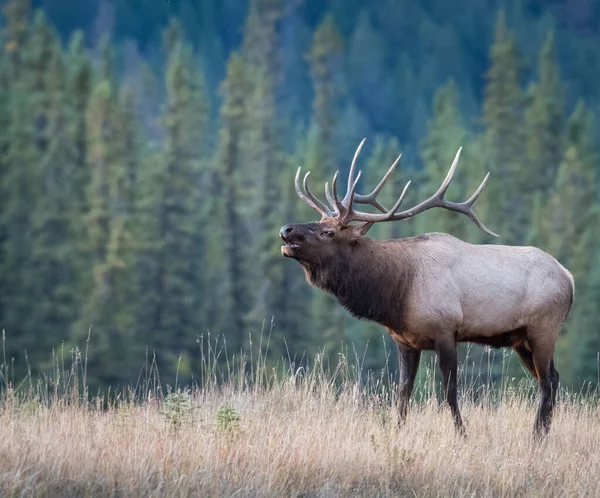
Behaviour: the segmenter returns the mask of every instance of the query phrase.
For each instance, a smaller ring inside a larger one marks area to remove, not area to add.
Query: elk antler
[[[295,178],[295,188],[298,195],[302,200],[321,214],[323,218],[330,217],[335,217],[336,214],[327,208],[310,190],[308,184],[308,178],[311,172],[307,172],[303,180],[304,193],[299,183],[299,179],[301,168],[299,166]]]
[[[299,196],[310,206],[320,212],[323,218],[336,217],[343,225],[347,225],[355,221],[373,223],[388,221],[405,220],[432,208],[438,207],[464,214],[470,218],[481,230],[490,235],[499,236],[485,227],[472,210],[473,205],[481,193],[489,177],[489,171],[477,189],[469,199],[460,203],[447,201],[444,197],[456,169],[462,148],[460,147],[446,177],[436,193],[426,200],[407,210],[398,212],[399,208],[403,201],[407,190],[411,182],[407,182],[400,196],[395,204],[390,210],[386,210],[377,200],[378,195],[396,167],[400,160],[401,156],[397,158],[374,190],[368,195],[355,194],[355,191],[362,172],[354,178],[357,159],[366,139],[363,139],[356,150],[350,169],[346,194],[341,201],[337,193],[337,180],[339,172],[335,173],[332,184],[332,193],[327,182],[325,186],[325,193],[329,204],[329,208],[314,196],[309,190],[307,180],[309,173],[305,175],[303,184],[305,193],[301,191],[299,184],[300,167],[296,175],[296,190]],[[353,210],[353,203],[360,204],[369,204],[381,211],[381,215],[357,211]]]

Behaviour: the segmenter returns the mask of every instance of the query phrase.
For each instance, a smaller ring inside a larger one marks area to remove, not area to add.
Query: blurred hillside
[[[492,241],[457,214],[431,211],[405,223],[388,223],[371,231],[378,239],[440,230],[477,243],[534,244],[550,252],[572,271],[576,280],[576,301],[557,355],[561,379],[572,385],[599,379],[600,295],[597,128],[600,64],[600,5],[590,0],[504,2],[465,0],[445,1],[287,0],[98,0],[10,0],[2,2],[2,49],[0,60],[0,322],[8,337],[6,357],[15,378],[50,368],[57,357],[85,347],[91,325],[89,377],[97,385],[135,382],[142,366],[155,355],[164,379],[173,379],[178,365],[181,379],[196,373],[202,345],[219,337],[220,361],[269,338],[270,364],[283,357],[300,360],[325,347],[334,360],[344,344],[353,343],[369,369],[396,363],[394,347],[380,327],[355,321],[331,298],[309,287],[298,264],[280,257],[279,227],[285,223],[310,220],[317,216],[296,198],[292,180],[298,165],[309,171],[316,192],[337,168],[345,171],[360,139],[369,137],[360,164],[366,175],[364,190],[376,183],[401,151],[402,165],[385,195],[389,202],[410,177],[414,186],[406,203],[415,202],[438,188],[460,144],[465,149],[448,198],[465,199],[489,169],[491,178],[475,209],[486,225],[502,236]],[[515,357],[508,367],[515,376],[524,375]]]

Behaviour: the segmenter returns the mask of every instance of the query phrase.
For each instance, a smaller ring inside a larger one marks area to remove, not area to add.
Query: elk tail
[[[568,308],[565,315],[565,319],[566,319],[569,313],[573,303],[575,291],[575,286],[574,279],[572,275],[565,267],[561,265],[562,268],[566,276],[569,283],[570,288],[569,290],[570,300]]]

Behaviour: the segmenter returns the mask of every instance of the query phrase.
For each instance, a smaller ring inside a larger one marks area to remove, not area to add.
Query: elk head
[[[325,204],[312,193],[308,184],[309,171],[304,177],[302,188],[300,184],[300,167],[296,173],[295,182],[296,192],[301,199],[321,214],[321,221],[302,224],[289,224],[281,228],[280,235],[285,244],[282,248],[282,254],[286,257],[294,258],[304,265],[322,264],[331,257],[349,250],[362,238],[375,223],[408,219],[424,211],[437,207],[465,214],[482,230],[489,235],[498,236],[485,227],[472,210],[473,205],[483,189],[489,177],[489,172],[469,200],[459,203],[447,201],[444,196],[457,167],[462,147],[458,150],[447,176],[435,194],[410,209],[398,212],[411,181],[406,184],[399,198],[392,208],[388,210],[376,199],[402,157],[396,159],[374,190],[368,195],[356,194],[356,188],[362,172],[356,173],[356,162],[366,139],[362,140],[356,151],[350,169],[346,194],[341,200],[337,191],[337,182],[339,171],[335,173],[331,188],[327,182],[324,187],[329,206]],[[376,208],[381,213],[370,213],[357,211],[353,206],[357,204],[367,204]]]

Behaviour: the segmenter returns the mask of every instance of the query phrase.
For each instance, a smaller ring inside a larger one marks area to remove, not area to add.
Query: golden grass
[[[21,400],[5,392],[0,419],[0,496],[418,496],[597,496],[600,491],[600,411],[591,401],[562,394],[549,437],[541,443],[532,440],[531,431],[536,407],[526,389],[505,389],[498,404],[489,393],[474,403],[468,393],[460,400],[469,438],[465,440],[455,435],[449,411],[428,393],[412,406],[407,424],[398,429],[392,397],[381,383],[362,384],[350,380],[351,375],[340,375],[341,369],[331,377],[316,371],[263,382],[235,382],[225,385],[207,384],[167,405],[159,400],[113,403],[107,408],[74,401],[72,392],[44,402],[38,395]],[[240,416],[238,421],[227,422],[227,404]]]

